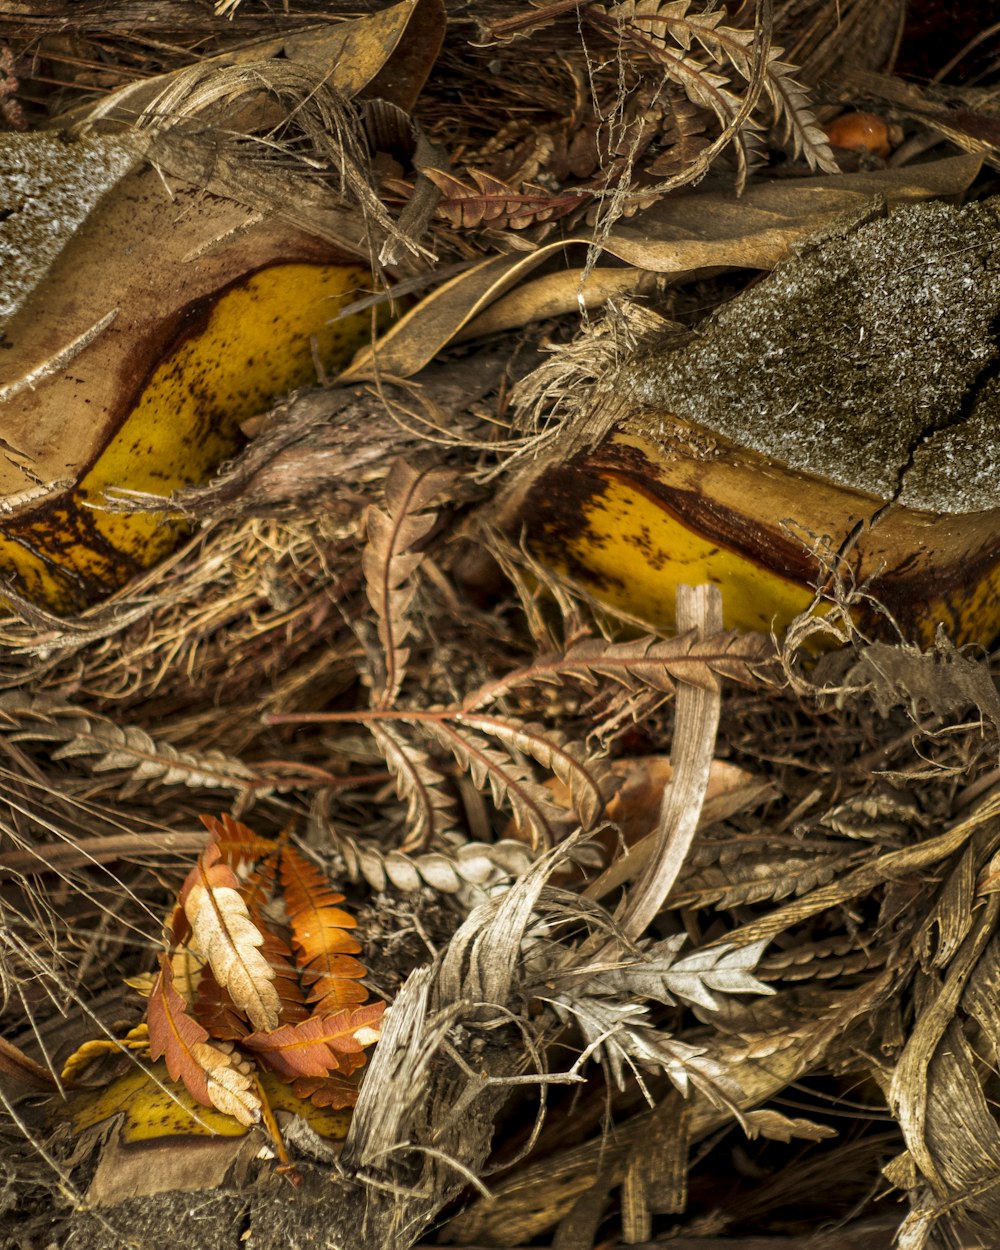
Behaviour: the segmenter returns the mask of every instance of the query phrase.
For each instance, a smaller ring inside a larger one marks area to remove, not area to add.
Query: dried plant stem
[[[622,933],[633,940],[641,936],[662,906],[678,876],[694,838],[707,791],[721,708],[721,695],[719,681],[713,678],[713,687],[680,683],[677,695],[675,736],[672,749],[673,783],[664,794],[655,840],[648,865],[618,920]],[[716,586],[704,585],[695,588],[679,586],[676,607],[678,631],[697,628],[704,638],[722,630],[721,594]]]

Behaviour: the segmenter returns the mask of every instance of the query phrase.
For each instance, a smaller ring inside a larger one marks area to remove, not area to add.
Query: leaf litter
[[[591,1245],[777,1235],[795,1198],[811,1203],[793,1233],[839,1217],[869,1245],[937,1246],[995,1230],[996,870],[996,690],[990,657],[940,641],[924,650],[860,633],[848,581],[835,587],[827,619],[797,622],[777,659],[771,639],[722,631],[710,592],[695,597],[689,631],[668,639],[595,608],[470,516],[510,467],[541,453],[530,432],[586,406],[598,328],[583,331],[565,376],[542,368],[509,404],[509,385],[544,363],[542,336],[477,388],[462,348],[440,366],[441,352],[558,250],[558,221],[587,248],[598,225],[608,254],[661,276],[660,311],[690,320],[683,289],[717,298],[709,269],[769,269],[821,221],[796,219],[794,192],[841,216],[846,195],[908,199],[962,192],[975,174],[975,159],[789,181],[777,240],[762,225],[781,189],[762,177],[763,141],[784,142],[804,173],[833,166],[813,104],[777,49],[723,12],[654,2],[583,8],[589,41],[580,53],[578,6],[484,7],[477,21],[450,22],[439,65],[453,74],[453,95],[417,88],[405,104],[432,141],[455,150],[456,90],[470,110],[452,169],[413,164],[440,197],[428,232],[407,252],[389,216],[409,184],[399,149],[369,224],[377,247],[473,264],[429,295],[332,389],[293,397],[235,465],[171,503],[205,522],[183,550],[109,601],[68,622],[13,604],[0,626],[4,770],[0,974],[6,1012],[4,1141],[19,1171],[3,1217],[23,1222],[41,1193],[77,1196],[56,1219],[74,1247],[200,1239],[206,1214],[233,1229],[238,1209],[259,1246],[308,1244],[320,1226],[332,1244]],[[266,1118],[253,1065],[269,1066],[309,1103],[358,1102],[335,1165],[301,1115],[283,1126],[302,1182],[291,1203],[265,1163],[258,1192],[129,1198],[87,1211],[88,1166],[55,1135],[38,1088],[94,1038],[108,1046],[63,1081],[115,1079],[146,1046],[191,1093],[248,1126]],[[669,754],[671,767],[648,792],[641,834],[609,815],[639,763]],[[487,56],[504,67],[493,79],[510,131],[475,125]],[[404,4],[370,38],[367,74],[423,8]],[[491,328],[570,310],[538,287]],[[662,197],[706,172],[729,144],[729,185]],[[750,779],[726,807],[714,802],[710,779],[725,764]],[[704,238],[670,238],[672,207],[705,223]],[[910,1202],[910,1212],[870,1197],[882,1170]],[[212,79],[201,71],[147,87],[209,93]],[[628,357],[628,312],[605,323],[613,354]],[[816,1198],[815,1169],[841,1180],[841,1207]],[[207,851],[198,821],[232,803]],[[817,663],[811,646],[820,632],[843,649]],[[352,164],[355,226],[369,199]],[[190,151],[165,145],[159,157],[189,170]],[[651,70],[667,80],[661,99],[643,93]],[[353,1068],[380,1031],[360,1087]],[[844,1132],[846,1107],[863,1120],[857,1137]],[[512,53],[565,47],[564,60]],[[230,7],[233,24],[255,20],[247,5]]]

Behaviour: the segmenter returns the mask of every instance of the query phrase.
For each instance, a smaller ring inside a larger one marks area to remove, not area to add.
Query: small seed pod
[[[883,118],[875,114],[863,112],[850,112],[842,115],[828,124],[825,129],[828,140],[833,147],[864,153],[875,157],[884,158],[890,155],[892,148],[891,128]]]

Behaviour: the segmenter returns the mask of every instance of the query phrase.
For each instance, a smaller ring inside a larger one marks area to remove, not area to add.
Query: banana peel
[[[3,383],[0,387],[0,571],[24,597],[63,614],[76,612],[113,591],[168,553],[184,530],[155,516],[102,511],[108,491],[132,489],[160,494],[203,480],[242,444],[241,421],[267,408],[274,397],[316,379],[317,362],[334,369],[371,333],[371,317],[363,314],[336,321],[338,308],[372,284],[369,269],[323,241],[273,220],[255,220],[246,207],[188,186],[167,190],[158,171],[138,165],[102,195],[38,283],[3,326]],[[64,159],[72,165],[78,154],[70,143]]]
[[[65,1110],[75,1136],[123,1114],[117,1137],[124,1145],[137,1145],[177,1137],[243,1137],[251,1130],[233,1117],[196,1102],[181,1083],[170,1080],[163,1061],[133,1068],[104,1087],[75,1093]],[[259,1078],[271,1110],[301,1116],[321,1138],[337,1143],[345,1138],[351,1119],[351,1111],[318,1107],[296,1096],[288,1083],[277,1078],[273,1073],[263,1072]]]
[[[940,204],[907,207],[825,237],[735,300],[693,335],[663,334],[581,398],[591,433],[586,442],[571,428],[541,467],[528,473],[503,504],[508,531],[523,534],[533,556],[615,610],[670,629],[677,585],[716,582],[722,589],[726,628],[784,631],[836,574],[864,592],[856,617],[875,633],[893,633],[886,612],[906,639],[928,645],[941,625],[956,643],[991,642],[1000,632],[1000,397],[995,374],[1000,355],[995,329],[1000,308],[1000,272],[994,247],[1000,222],[1000,199],[959,209]]]

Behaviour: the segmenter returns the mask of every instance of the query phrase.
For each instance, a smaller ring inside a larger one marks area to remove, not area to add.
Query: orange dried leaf
[[[275,894],[278,863],[278,854],[274,853],[262,862],[243,885],[241,892],[247,904],[250,917],[264,939],[259,951],[273,971],[273,983],[279,999],[279,1025],[304,1020],[310,1013],[293,953],[282,933],[276,930],[265,910]]]
[[[351,1010],[342,1010],[332,1015],[314,1016],[296,1025],[287,1025],[268,1033],[253,1033],[241,1045],[257,1054],[271,1068],[289,1078],[304,1076],[324,1077],[341,1069],[341,1058],[346,1057],[352,1070],[357,1066],[351,1059],[377,1040],[385,1004],[378,1002]]]
[[[274,852],[276,845],[274,840],[261,837],[226,812],[219,817],[202,815],[200,818],[220,851],[223,862],[238,872],[243,866]]]
[[[364,1002],[368,992],[357,982],[366,972],[364,965],[353,956],[361,950],[360,943],[344,931],[357,925],[351,914],[336,905],[343,900],[320,870],[293,847],[286,846],[281,855],[280,874],[296,958],[314,1015],[324,1014]]]
[[[207,1031],[187,1013],[184,1002],[173,986],[169,961],[161,960],[161,971],[149,999],[148,1018],[150,1054],[153,1059],[164,1058],[171,1078],[182,1081],[192,1096],[204,1106],[213,1106],[247,1125],[256,1124],[260,1117],[260,1102],[252,1089],[252,1080],[233,1066],[232,1055],[209,1044]]]

